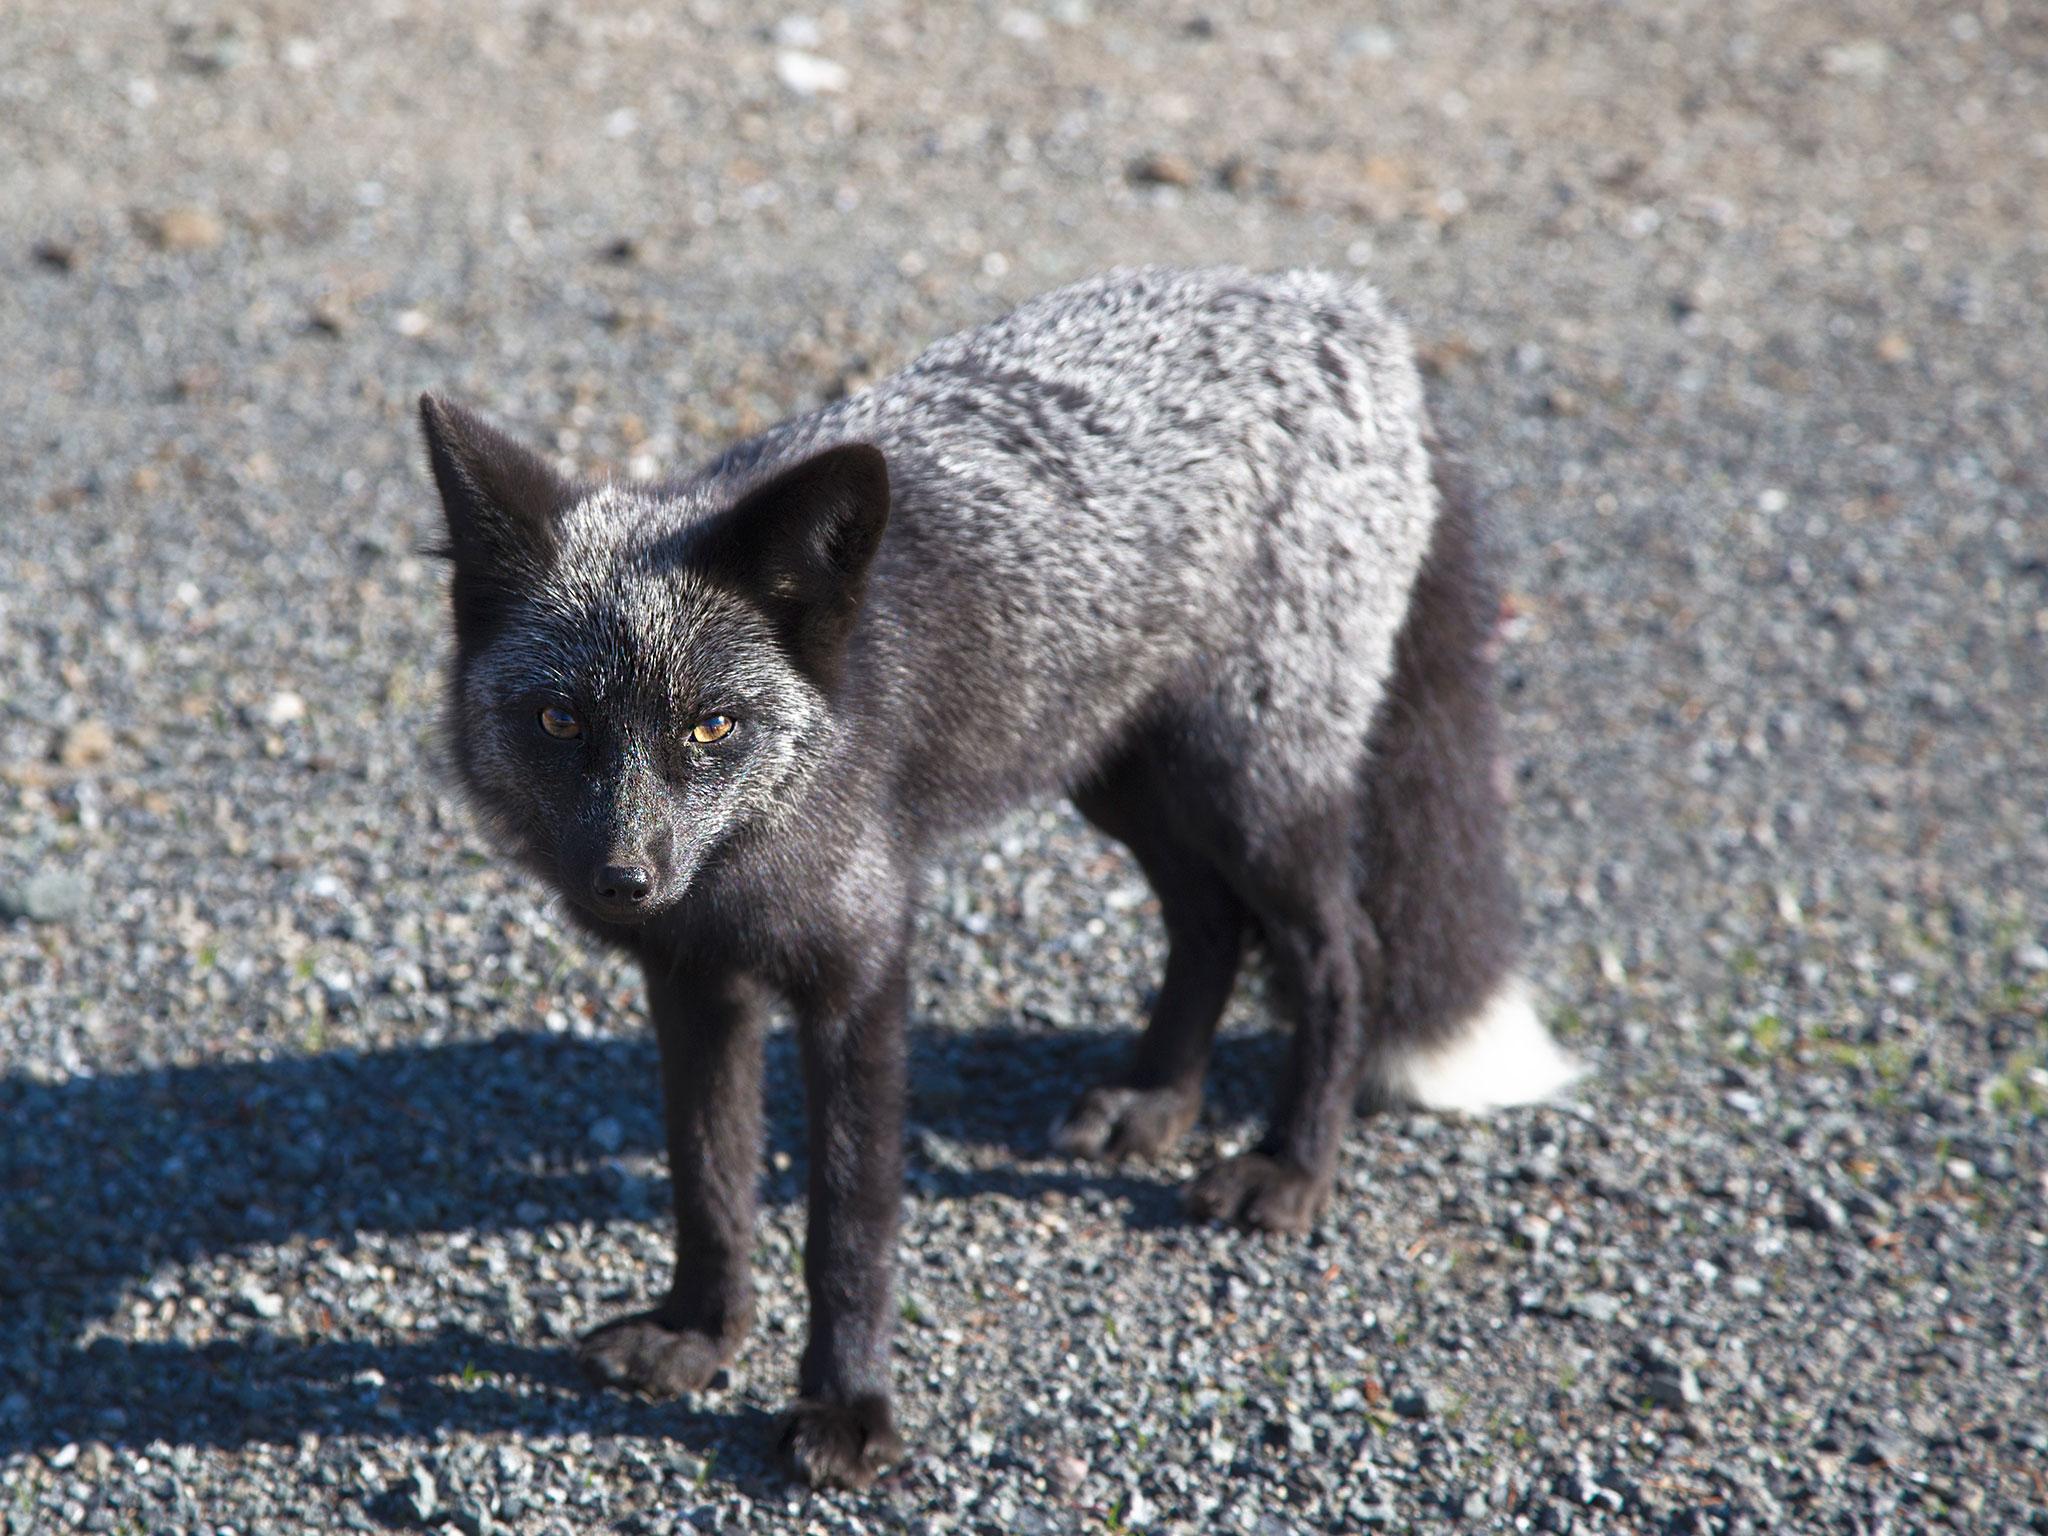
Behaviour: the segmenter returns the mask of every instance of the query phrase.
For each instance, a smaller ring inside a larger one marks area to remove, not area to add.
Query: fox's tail
[[[1435,456],[1439,514],[1397,645],[1394,669],[1371,742],[1360,856],[1363,903],[1376,932],[1383,985],[1369,1040],[1368,1093],[1383,1101],[1473,1113],[1556,1096],[1584,1072],[1551,1038],[1516,970],[1520,902],[1506,859],[1506,770],[1499,753],[1494,674],[1501,599],[1488,571],[1481,521],[1438,451]]]

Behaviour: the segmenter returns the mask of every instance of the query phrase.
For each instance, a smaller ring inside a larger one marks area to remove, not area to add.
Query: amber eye
[[[719,741],[730,735],[737,723],[731,718],[718,713],[698,721],[691,734],[692,740],[699,744],[711,744]]]
[[[572,740],[581,736],[583,729],[581,722],[573,712],[564,707],[551,705],[540,710],[538,718],[541,728],[550,736],[560,740]]]

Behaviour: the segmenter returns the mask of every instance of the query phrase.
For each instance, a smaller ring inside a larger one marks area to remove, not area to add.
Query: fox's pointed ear
[[[860,607],[869,567],[882,539],[891,506],[887,461],[880,450],[868,444],[852,443],[826,449],[767,480],[703,529],[696,550],[706,566],[733,580],[770,614],[799,664],[826,680],[836,675],[838,655]]]
[[[448,534],[445,551],[462,575],[480,578],[509,577],[546,570],[555,550],[557,516],[575,501],[577,491],[540,456],[517,443],[474,414],[428,393],[418,403],[430,464],[444,505]]]

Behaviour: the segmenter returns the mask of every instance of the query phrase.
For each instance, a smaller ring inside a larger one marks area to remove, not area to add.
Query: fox
[[[1155,892],[1168,944],[1163,978],[1124,1071],[1078,1092],[1050,1135],[1058,1155],[1107,1160],[1160,1158],[1197,1125],[1211,1042],[1250,946],[1263,946],[1293,1035],[1262,1140],[1203,1168],[1184,1195],[1192,1218],[1285,1234],[1310,1230],[1330,1203],[1347,1125],[1373,1101],[1476,1114],[1561,1094],[1581,1070],[1552,1039],[1521,977],[1518,897],[1509,862],[1494,674],[1499,603],[1486,524],[1452,480],[1406,330],[1367,283],[1311,271],[1133,268],[1082,281],[932,346],[894,376],[736,444],[680,479],[641,483],[577,480],[460,405],[423,395],[420,422],[445,519],[452,640],[444,729],[456,773],[484,827],[596,939],[638,960],[658,1051],[675,1230],[673,1278],[656,1306],[602,1323],[576,1346],[596,1382],[657,1397],[702,1392],[743,1347],[755,1310],[748,1264],[763,1146],[763,1036],[778,1007],[794,1020],[805,1098],[809,1330],[778,1451],[808,1484],[863,1489],[905,1454],[889,1380],[891,1289],[901,1195],[911,932],[922,870],[952,842],[1018,806],[1060,795],[1129,852]]]

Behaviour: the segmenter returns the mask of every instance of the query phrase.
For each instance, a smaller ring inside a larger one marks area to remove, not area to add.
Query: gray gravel
[[[0,908],[0,1515],[8,1531],[1133,1530],[2048,1530],[2048,1025],[2048,447],[2048,24],[2024,0],[1433,6],[873,3],[794,16],[740,6],[170,4],[0,9]],[[939,334],[1061,280],[1139,258],[1366,268],[1416,321],[1445,422],[1507,522],[1515,589],[1509,701],[1534,972],[1562,1029],[1601,1071],[1582,1106],[1475,1123],[1385,1116],[1357,1130],[1334,1212],[1308,1242],[1249,1240],[1180,1223],[1174,1189],[1200,1158],[1251,1135],[1277,1044],[1257,990],[1240,1001],[1187,1162],[1104,1173],[1050,1157],[1044,1128],[1077,1085],[1115,1062],[1162,959],[1156,912],[1129,864],[1056,807],[1013,819],[936,874],[921,939],[898,1384],[919,1455],[870,1498],[792,1492],[763,1461],[801,1337],[799,1105],[787,1040],[777,1039],[760,1332],[730,1381],[685,1407],[585,1391],[562,1345],[654,1284],[665,1250],[653,1059],[632,981],[487,854],[430,762],[440,627],[432,500],[411,437],[410,400],[430,384],[494,411],[582,467],[639,475],[868,378]]]

